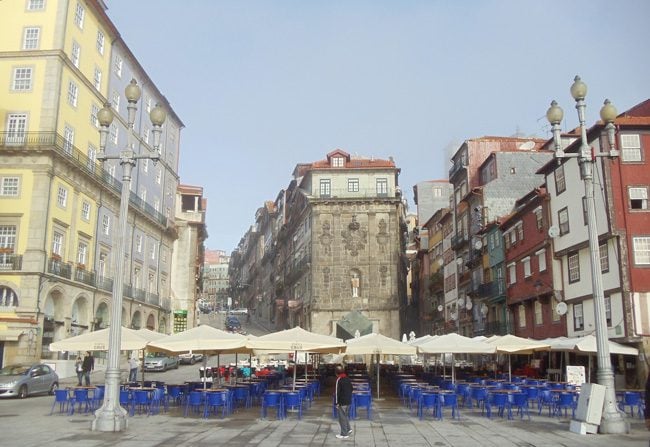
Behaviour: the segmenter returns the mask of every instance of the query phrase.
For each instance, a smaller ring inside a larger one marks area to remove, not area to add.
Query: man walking
[[[128,381],[131,382],[137,382],[138,362],[138,360],[133,355],[129,358],[128,362],[129,366],[129,377]]]
[[[352,432],[349,421],[349,407],[351,403],[353,387],[350,380],[345,373],[343,367],[339,365],[336,369],[337,378],[335,392],[335,399],[340,427],[340,434],[335,435],[337,439],[348,439]]]
[[[90,374],[94,369],[94,358],[90,352],[91,351],[87,351],[85,356],[83,360],[82,367],[85,384],[85,386],[90,386]]]

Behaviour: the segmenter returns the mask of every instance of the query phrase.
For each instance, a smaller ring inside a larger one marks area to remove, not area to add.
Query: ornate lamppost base
[[[115,408],[99,408],[95,414],[95,418],[92,423],[91,428],[92,431],[108,432],[118,432],[125,431],[128,426],[128,421],[127,412],[121,407],[119,406]]]

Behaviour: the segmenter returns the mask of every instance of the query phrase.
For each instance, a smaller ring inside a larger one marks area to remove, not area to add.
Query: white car
[[[204,361],[203,360],[203,354],[201,353],[194,353],[190,351],[191,352],[181,354],[177,357],[179,357],[179,362],[182,364],[190,364],[192,365],[198,362]]]

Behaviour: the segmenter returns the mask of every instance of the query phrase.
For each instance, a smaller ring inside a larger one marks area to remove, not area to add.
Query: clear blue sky
[[[319,160],[336,147],[355,154],[386,158],[392,155],[401,171],[400,183],[414,212],[412,185],[423,180],[447,177],[449,155],[464,139],[486,135],[510,136],[516,133],[548,137],[545,113],[553,98],[565,109],[565,128],[575,127],[577,119],[569,89],[576,73],[588,84],[588,125],[593,123],[606,96],[622,111],[650,97],[650,60],[648,56],[650,4],[648,0],[620,1],[535,1],[531,0],[455,1],[372,0],[308,1],[107,0],[108,12],[128,45],[186,125],[181,138],[181,183],[203,186],[208,202],[208,248],[232,250],[254,220],[255,210],[286,186],[296,163]]]

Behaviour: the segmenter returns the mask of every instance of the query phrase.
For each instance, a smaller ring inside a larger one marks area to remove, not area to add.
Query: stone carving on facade
[[[376,239],[379,247],[379,251],[383,253],[385,252],[390,239],[389,235],[387,231],[387,225],[386,220],[382,218],[378,223],[378,232],[376,236]]]
[[[331,254],[331,245],[333,238],[331,231],[331,227],[329,221],[324,221],[322,225],[322,232],[319,237],[320,243],[323,249],[323,254],[327,255]]]
[[[380,277],[380,282],[382,287],[385,287],[387,282],[388,272],[388,267],[385,265],[381,265],[379,269]]]
[[[341,232],[341,237],[342,235],[345,250],[350,252],[351,256],[357,256],[360,250],[365,249],[365,242],[367,234],[367,231],[362,229],[360,224],[356,221],[356,215],[353,215],[350,223],[348,224],[347,229]]]

